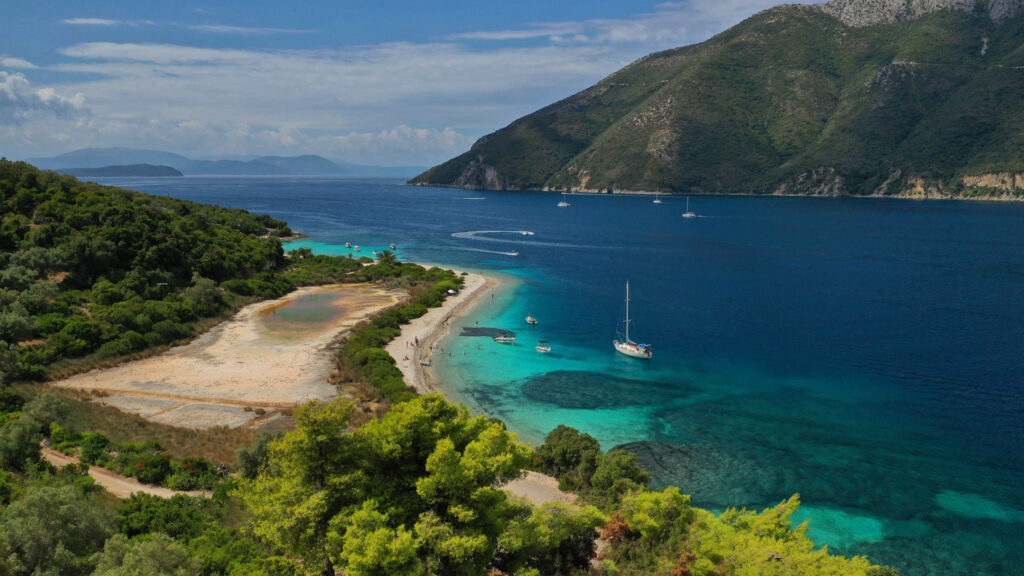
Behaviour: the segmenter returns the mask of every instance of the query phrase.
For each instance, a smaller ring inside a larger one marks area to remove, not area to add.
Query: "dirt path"
[[[145,493],[164,498],[169,498],[177,494],[184,494],[190,496],[197,496],[210,497],[211,493],[203,491],[177,491],[164,487],[143,484],[134,479],[119,475],[106,469],[90,466],[89,475],[101,486],[118,498],[127,498],[136,493]],[[78,458],[68,456],[49,448],[42,448],[42,455],[47,461],[56,466],[63,466],[69,464],[75,464],[79,462]]]

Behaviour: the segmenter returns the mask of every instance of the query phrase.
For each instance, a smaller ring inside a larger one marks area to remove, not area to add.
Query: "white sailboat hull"
[[[631,357],[643,359],[648,359],[652,358],[652,353],[651,349],[647,347],[643,347],[632,342],[626,341],[613,340],[613,345],[618,352]]]

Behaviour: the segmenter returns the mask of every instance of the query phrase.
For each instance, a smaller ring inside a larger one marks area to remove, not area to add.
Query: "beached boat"
[[[426,360],[421,360],[419,361],[420,365],[428,367],[431,366],[431,361],[428,359],[424,359]]]
[[[514,336],[504,335],[501,335],[493,337],[494,342],[506,344],[515,343],[516,339]]]
[[[543,353],[547,353],[551,352],[551,348],[547,341],[541,340],[535,348],[536,351]]]
[[[686,211],[682,215],[683,218],[696,218],[697,214],[690,211],[689,204],[689,195],[686,198]]]
[[[565,192],[564,194],[563,192],[563,199],[557,205],[557,207],[569,207],[571,204],[567,201]]]
[[[649,344],[639,344],[631,340],[629,336],[629,325],[631,321],[629,317],[629,304],[630,300],[629,293],[629,284],[627,281],[626,286],[626,296],[625,300],[626,306],[626,311],[624,323],[625,327],[625,333],[622,340],[617,339],[613,340],[613,346],[619,352],[625,355],[636,358],[649,359],[652,357],[652,351]]]
[[[538,320],[530,314],[528,312],[528,314],[525,320],[529,324],[534,325],[538,324]]]

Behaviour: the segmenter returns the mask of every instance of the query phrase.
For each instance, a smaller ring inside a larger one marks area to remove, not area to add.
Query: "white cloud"
[[[29,69],[36,69],[38,67],[25,59],[0,55],[0,67],[8,68]]]
[[[221,25],[193,25],[187,27],[190,29],[204,32],[230,34],[248,35],[287,34],[305,34],[312,33],[312,30],[275,28],[251,27],[245,27]]]
[[[83,111],[85,100],[81,92],[70,98],[61,96],[52,88],[33,89],[30,83],[23,74],[0,71],[0,124],[13,125],[19,124],[35,115],[54,116],[65,118],[70,118]]]
[[[65,24],[74,25],[110,26],[127,25],[134,25],[133,22],[118,20],[98,18],[71,18],[60,21]]]
[[[131,146],[167,149],[193,155],[317,153],[360,163],[431,164],[465,151],[473,139],[588,86],[646,53],[703,40],[777,0],[691,0],[657,5],[651,11],[628,18],[536,23],[516,29],[465,32],[431,44],[401,42],[318,50],[288,50],[217,48],[200,45],[94,42],[76,44],[62,49],[63,62],[47,68],[63,80],[59,86],[31,88],[25,76],[6,74],[0,84],[0,144],[37,156],[85,146]],[[190,28],[217,34],[277,34],[309,32],[304,30],[207,25]],[[135,23],[82,17],[64,21],[70,24],[114,25]],[[14,67],[7,61],[32,65],[20,59],[2,58],[0,65]],[[89,103],[89,114],[83,114],[85,97]]]

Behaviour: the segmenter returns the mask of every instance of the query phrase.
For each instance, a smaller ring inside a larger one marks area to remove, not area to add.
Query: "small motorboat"
[[[515,336],[510,336],[506,334],[501,335],[493,337],[493,340],[498,343],[507,344],[514,344],[516,340]]]
[[[393,242],[389,244],[390,249],[394,250],[397,248],[396,243]]]
[[[529,324],[533,325],[537,325],[538,324],[538,320],[534,317],[531,315],[529,313],[525,320]]]
[[[347,242],[343,245],[347,248],[352,248],[352,244],[349,242]]]
[[[373,250],[372,253],[372,255],[376,256],[378,255],[378,251],[377,250]]]
[[[536,347],[535,345],[535,350],[542,353],[547,353],[551,352],[551,348],[547,341],[541,340]]]
[[[361,250],[358,245],[354,246],[352,248],[354,252],[360,252]]]
[[[514,251],[507,253],[511,256],[517,256],[519,255],[519,251],[518,250],[514,250]]]

